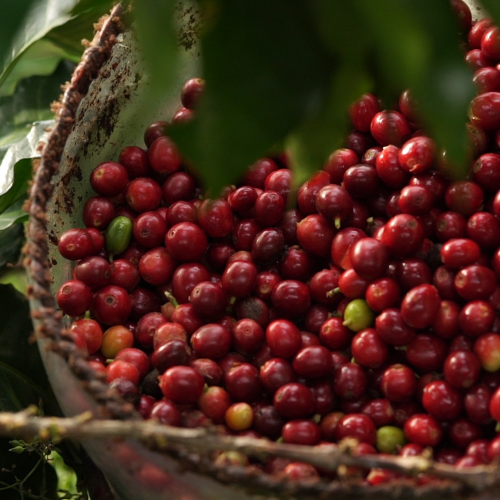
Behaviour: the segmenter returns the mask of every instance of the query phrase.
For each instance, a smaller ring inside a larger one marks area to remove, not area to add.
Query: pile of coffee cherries
[[[126,146],[117,159],[97,165],[89,179],[96,194],[85,203],[83,214],[84,229],[71,229],[61,234],[58,245],[61,256],[74,261],[73,279],[63,284],[56,297],[61,310],[71,318],[75,342],[88,353],[89,363],[145,417],[171,426],[192,427],[215,426],[221,434],[240,435],[312,446],[334,445],[346,438],[356,438],[355,454],[389,454],[407,456],[423,454],[461,469],[500,460],[500,436],[495,433],[500,414],[500,112],[500,32],[488,18],[471,25],[470,12],[464,10],[470,49],[465,58],[473,68],[477,94],[470,106],[470,176],[462,181],[446,177],[446,158],[419,127],[418,112],[408,90],[401,95],[398,110],[383,110],[374,95],[365,94],[349,108],[353,128],[343,148],[333,152],[322,169],[296,190],[286,154],[261,159],[249,167],[238,186],[229,186],[217,199],[204,199],[199,184],[168,136],[168,122],[154,122],[144,133],[146,148]],[[215,455],[215,463],[246,465],[294,480],[319,480],[326,473],[305,463],[276,458],[261,464],[235,452]],[[186,82],[181,95],[182,105],[172,122],[191,120],[205,83],[199,78]],[[373,485],[395,479],[394,472],[348,468],[342,472]]]

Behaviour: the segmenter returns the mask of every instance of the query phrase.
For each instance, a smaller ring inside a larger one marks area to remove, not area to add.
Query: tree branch
[[[72,418],[36,417],[37,407],[31,407],[19,413],[0,413],[0,435],[21,437],[28,440],[39,436],[42,440],[58,440],[64,438],[82,439],[125,438],[135,439],[154,449],[187,449],[193,452],[203,453],[215,451],[236,451],[262,460],[270,456],[278,456],[306,462],[323,469],[335,470],[341,465],[368,468],[377,468],[393,470],[404,475],[414,476],[424,473],[440,478],[458,481],[476,490],[483,490],[488,487],[500,484],[500,466],[496,465],[481,466],[469,469],[459,470],[452,466],[435,462],[422,456],[408,457],[392,457],[376,455],[355,456],[351,453],[355,442],[347,440],[337,445],[315,447],[278,443],[267,440],[244,437],[221,436],[208,429],[190,429],[166,426],[153,421],[127,421],[94,419],[89,412]]]

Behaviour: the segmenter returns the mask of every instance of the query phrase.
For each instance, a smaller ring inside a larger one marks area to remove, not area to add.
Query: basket
[[[54,293],[71,275],[72,265],[57,253],[57,238],[65,229],[81,226],[83,203],[92,193],[88,175],[97,164],[117,157],[123,146],[142,143],[142,132],[151,122],[172,116],[178,106],[177,98],[185,80],[197,76],[199,54],[196,39],[198,20],[194,7],[183,1],[177,11],[184,42],[180,47],[181,63],[172,95],[167,95],[152,108],[145,107],[143,98],[150,83],[133,32],[122,25],[123,8],[118,4],[101,26],[67,87],[57,112],[57,124],[45,146],[30,195],[30,219],[26,262],[30,280],[29,295],[40,351],[51,385],[65,415],[69,417],[90,411],[95,418],[138,419],[134,407],[119,397],[88,365],[66,333],[62,316],[56,309]],[[444,476],[440,481],[417,486],[414,480],[402,478],[381,486],[367,486],[356,480],[324,480],[317,482],[288,482],[242,466],[216,467],[208,457],[180,448],[161,453],[133,440],[124,439],[86,440],[81,441],[89,455],[106,476],[121,500],[181,500],[319,499],[365,498],[372,500],[392,498],[411,499],[459,498],[498,499],[500,492],[494,474],[496,467],[485,467],[476,472],[459,472],[449,468],[434,469],[429,473]],[[347,451],[331,458],[339,463],[371,466],[378,463],[376,458],[364,457],[353,459]],[[392,459],[388,467],[416,469],[413,464],[403,459]],[[135,123],[135,130],[123,125]],[[293,445],[281,445],[287,448],[293,452]]]

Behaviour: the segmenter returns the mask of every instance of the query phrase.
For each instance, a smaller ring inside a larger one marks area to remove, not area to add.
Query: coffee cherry
[[[358,332],[372,326],[374,319],[374,313],[368,306],[365,300],[361,299],[355,299],[348,303],[345,309],[343,325],[347,327],[354,332]]]
[[[423,333],[415,336],[408,345],[406,351],[406,356],[411,365],[418,369],[426,372],[435,371],[440,371],[442,367],[447,354],[447,346],[445,342],[438,337],[428,334]]]
[[[93,298],[91,306],[91,313],[98,321],[106,325],[119,325],[125,322],[128,318],[132,310],[132,304],[129,296],[125,289],[114,285],[109,285],[97,291]]]
[[[381,239],[384,244],[389,248],[393,255],[402,257],[416,252],[422,243],[424,236],[424,230],[422,224],[413,216],[409,214],[398,214],[391,218],[384,228]]]
[[[282,431],[282,436],[285,443],[313,446],[318,444],[321,438],[321,429],[316,423],[311,420],[291,420],[284,425]]]
[[[74,269],[74,276],[92,289],[100,288],[110,283],[110,278],[111,272],[109,263],[104,258],[93,256],[80,260]]]
[[[418,444],[422,446],[435,446],[440,443],[442,436],[442,430],[439,424],[435,418],[429,415],[423,414],[415,414],[406,421],[404,425],[404,433],[407,441]]]
[[[83,209],[83,222],[87,228],[96,228],[100,230],[105,229],[114,217],[115,211],[113,203],[107,198],[99,196],[95,196],[87,200]]]
[[[314,398],[312,392],[305,385],[298,383],[288,383],[278,389],[274,395],[273,403],[279,414],[288,419],[301,418],[306,418],[314,411]]]
[[[333,184],[341,184],[345,171],[350,167],[359,163],[359,158],[355,151],[345,148],[334,150],[327,160],[323,168],[330,176],[330,182]]]
[[[387,359],[389,355],[388,345],[380,338],[374,328],[368,328],[357,333],[353,338],[351,344],[351,351],[357,362],[363,366],[371,368],[376,368],[382,365]]]
[[[375,445],[377,440],[377,435],[375,426],[371,420],[367,415],[352,413],[341,418],[337,425],[336,432],[336,436],[339,441],[345,438],[355,438],[360,442]]]
[[[474,353],[469,351],[462,351],[458,350],[449,354],[445,361],[443,370],[445,378],[452,386],[460,389],[463,388],[468,388],[474,385],[477,381],[479,377],[481,367],[478,359]]]
[[[112,197],[121,193],[127,186],[129,179],[127,171],[123,166],[115,162],[110,161],[102,163],[93,170],[90,177],[90,183],[93,190],[101,196],[108,197]]]
[[[309,288],[305,284],[295,280],[283,280],[276,285],[272,290],[271,299],[272,304],[275,309],[284,316],[290,318],[295,318],[301,316],[306,313],[310,305],[310,293]]]
[[[405,295],[401,304],[401,314],[404,321],[412,328],[421,329],[428,327],[433,323],[437,316],[440,304],[440,298],[437,289],[433,286],[428,284],[424,284],[413,288]]]
[[[377,432],[376,447],[379,452],[384,453],[393,453],[403,447],[406,441],[403,430],[397,427],[393,426],[383,426],[379,428],[378,427]]]
[[[198,222],[201,228],[210,236],[216,238],[222,237],[230,234],[233,227],[233,217],[231,208],[228,202],[222,199],[217,199],[215,200],[204,200],[200,205],[198,209]]]
[[[120,324],[109,328],[103,333],[101,348],[101,352],[106,359],[114,359],[121,350],[132,347],[134,343],[134,334],[128,329]]]
[[[308,379],[320,378],[328,376],[332,371],[333,367],[333,363],[330,351],[325,347],[318,345],[312,346],[304,347],[296,354],[292,364],[294,370],[298,375]]]
[[[488,131],[498,129],[500,126],[500,93],[496,92],[486,92],[474,98],[471,103],[469,116],[472,124],[483,130]]]
[[[65,258],[71,260],[79,260],[94,254],[94,244],[92,238],[88,232],[83,229],[71,229],[64,232],[58,239],[58,252]]]
[[[125,197],[128,205],[134,210],[139,213],[155,210],[159,206],[162,196],[162,191],[160,185],[155,181],[146,177],[141,177],[131,180],[125,191]]]
[[[84,339],[86,348],[89,355],[97,353],[101,347],[102,343],[103,332],[101,326],[95,320],[89,319],[80,319],[72,322],[70,326],[69,331],[76,334]]]
[[[474,351],[483,369],[489,372],[495,372],[500,369],[500,335],[494,332],[490,332],[479,336],[474,344]]]
[[[361,238],[350,247],[349,254],[351,264],[356,273],[365,279],[372,280],[381,277],[385,272],[388,264],[389,256],[386,246],[381,242],[373,238]]]
[[[230,406],[225,413],[224,420],[229,429],[233,431],[242,431],[247,429],[251,427],[253,422],[254,417],[254,413],[252,407],[248,403],[244,402],[240,402],[234,404]]]
[[[360,398],[366,390],[367,382],[366,374],[361,366],[355,363],[346,363],[335,371],[333,386],[335,393],[340,397],[347,400],[355,400]]]
[[[416,333],[415,329],[411,328],[404,320],[399,309],[395,308],[388,308],[378,315],[375,321],[375,327],[377,334],[383,341],[395,346],[405,346],[412,340]]]
[[[425,386],[422,398],[422,404],[427,412],[441,421],[444,420],[452,420],[459,416],[462,410],[462,397],[458,390],[454,388],[446,380],[436,380]]]
[[[395,364],[386,369],[383,373],[380,384],[382,391],[388,400],[392,402],[404,402],[411,399],[417,388],[417,380],[413,371],[405,365],[399,364]]]
[[[226,389],[234,401],[243,401],[249,403],[256,401],[261,396],[262,388],[260,381],[258,368],[248,363],[242,363],[236,365],[227,371],[224,378]]]
[[[70,280],[62,285],[57,294],[57,304],[64,314],[71,316],[82,316],[89,308],[92,301],[92,294],[91,290],[84,282],[77,280]]]
[[[462,298],[468,301],[477,300],[486,300],[494,291],[496,287],[496,277],[494,272],[486,266],[478,265],[470,265],[460,270],[457,274],[454,281],[455,289]]]
[[[164,135],[155,139],[149,147],[148,156],[149,163],[154,171],[161,174],[171,174],[178,171],[182,165],[182,159],[177,148],[170,138]]]
[[[330,254],[331,250],[332,241],[335,234],[335,228],[320,214],[313,214],[306,217],[297,223],[297,238],[301,247],[308,252],[319,257],[327,258]]]
[[[165,398],[177,403],[185,404],[186,403],[193,403],[197,401],[203,393],[204,383],[203,377],[193,368],[186,366],[175,366],[168,369],[160,378],[160,387]]]
[[[222,287],[228,294],[237,298],[243,298],[250,295],[255,286],[258,271],[256,266],[253,263],[241,261],[235,261],[228,265],[225,269],[221,279],[221,283]]]
[[[470,217],[475,212],[479,210],[483,203],[484,196],[483,191],[479,185],[471,181],[454,181],[447,189],[445,195],[445,202],[448,208],[466,217]]]

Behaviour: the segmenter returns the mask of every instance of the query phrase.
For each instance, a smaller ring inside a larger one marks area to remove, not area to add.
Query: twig
[[[393,457],[374,455],[356,456],[352,454],[353,442],[348,440],[338,445],[315,447],[278,443],[267,440],[242,437],[221,436],[208,429],[189,429],[166,426],[153,421],[126,421],[94,419],[89,412],[72,418],[36,417],[37,408],[33,407],[18,413],[0,413],[0,435],[7,436],[15,435],[28,440],[38,436],[43,440],[58,440],[64,438],[82,439],[125,438],[136,439],[155,449],[178,449],[183,448],[193,452],[236,451],[255,458],[264,459],[270,456],[278,456],[306,462],[323,469],[335,470],[341,465],[368,468],[378,468],[392,470],[404,475],[415,476],[424,473],[440,478],[458,481],[476,490],[482,490],[500,483],[500,465],[490,465],[458,470],[452,466],[434,462],[424,457]]]

